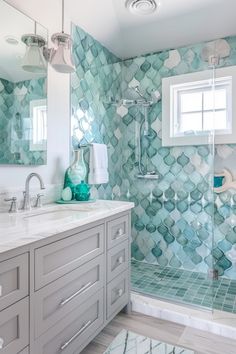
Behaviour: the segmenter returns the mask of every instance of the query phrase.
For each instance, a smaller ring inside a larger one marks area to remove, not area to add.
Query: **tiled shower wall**
[[[161,265],[206,272],[213,267],[212,262],[221,275],[236,279],[236,207],[236,197],[233,191],[214,196],[211,190],[214,156],[212,146],[162,147],[161,138],[161,120],[162,110],[160,101],[149,108],[148,115],[149,125],[148,134],[144,135],[142,126],[142,163],[150,171],[155,171],[159,176],[159,181],[145,181],[137,179],[138,169],[138,137],[141,124],[144,118],[144,108],[140,106],[127,107],[108,103],[120,98],[132,98],[135,94],[133,88],[138,85],[141,91],[147,98],[161,90],[161,79],[165,77],[208,69],[208,64],[202,60],[201,53],[204,43],[122,61],[111,53],[98,42],[78,27],[73,27],[73,33],[77,72],[72,75],[71,85],[72,109],[72,141],[75,149],[79,143],[93,142],[105,142],[109,147],[110,180],[108,185],[96,186],[97,197],[110,198],[134,201],[136,205],[132,215],[132,256],[138,260]],[[219,64],[225,66],[236,65],[236,37],[230,37],[222,41],[224,49],[230,55]],[[233,157],[236,151],[236,146],[217,146],[215,150],[218,167],[224,167],[225,158]],[[214,213],[214,226],[211,222]]]
[[[29,141],[30,139],[30,100],[47,99],[47,92],[46,81],[44,78],[34,79],[15,83],[0,78],[0,125],[0,164],[11,164],[40,165],[46,163],[46,151],[30,151]]]

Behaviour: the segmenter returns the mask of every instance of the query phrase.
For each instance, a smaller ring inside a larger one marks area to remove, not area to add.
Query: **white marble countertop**
[[[61,205],[55,204],[51,204],[47,205],[42,208],[28,212],[21,212],[13,214],[10,214],[6,212],[0,212],[0,254],[35,242],[78,227],[109,217],[121,212],[127,211],[133,208],[135,204],[128,202],[113,201],[103,200],[99,200],[94,203],[72,204]]]

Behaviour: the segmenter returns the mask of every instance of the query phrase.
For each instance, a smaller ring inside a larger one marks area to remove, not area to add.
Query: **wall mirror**
[[[41,25],[17,10],[4,1],[0,0],[0,45],[1,49],[0,54],[0,164],[33,165],[41,165],[46,164],[47,154],[47,64],[44,58],[43,53],[48,40],[48,30]]]

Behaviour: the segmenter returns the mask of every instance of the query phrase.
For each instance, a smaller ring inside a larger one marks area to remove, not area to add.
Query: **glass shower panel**
[[[164,67],[164,58],[168,58],[168,53],[159,53],[123,61],[122,99],[117,111],[120,116],[120,122],[122,138],[122,178],[121,195],[123,199],[132,201],[136,204],[132,214],[132,290],[141,294],[189,305],[198,306],[212,309],[212,294],[213,260],[212,253],[213,231],[213,211],[214,205],[213,184],[214,140],[213,132],[209,132],[209,145],[163,147],[161,130],[162,102],[161,98],[162,90],[161,81],[163,77],[174,75],[173,71]]]
[[[212,250],[214,275],[212,285],[212,295],[213,317],[215,321],[228,326],[236,327],[236,228],[235,189],[225,188],[221,191],[218,189],[213,189],[214,195],[214,213],[213,236],[213,241]],[[214,186],[218,187],[220,173],[224,177],[225,167],[224,157],[220,153],[220,149],[232,149],[233,145],[226,144],[221,146],[217,145],[216,144],[214,164],[214,175],[217,174],[218,178],[214,177]],[[216,89],[215,83],[216,71],[213,67],[213,73],[214,121],[217,121],[218,108],[219,104],[223,104],[225,103],[219,100],[219,94]],[[226,178],[225,177],[220,180],[220,186],[226,182]],[[227,173],[231,174],[231,166]]]

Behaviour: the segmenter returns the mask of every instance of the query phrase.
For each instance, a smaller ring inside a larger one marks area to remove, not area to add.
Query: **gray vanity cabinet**
[[[29,269],[28,262],[28,257],[29,259],[28,253],[25,253],[16,257],[0,262],[0,311],[9,306],[28,295],[28,267]]]
[[[65,317],[69,312],[74,311],[85,302],[89,298],[103,287],[104,279],[104,260],[102,254],[91,261],[60,278],[35,293],[35,303],[38,305],[34,307],[35,315],[34,314],[35,323],[35,338],[40,336]]]
[[[43,336],[36,340],[35,345],[34,354],[56,354],[61,353],[66,354],[79,353],[83,348],[88,339],[102,327],[104,322],[104,294],[102,288],[98,293],[87,299],[77,311],[69,312],[67,316],[61,321],[55,324],[54,327]]]
[[[35,264],[37,265],[35,268],[35,290],[37,290],[49,283],[68,273],[73,270],[104,252],[104,243],[105,233],[104,226],[103,224],[81,232],[77,232],[66,238],[35,250]]]
[[[29,344],[29,300],[27,296],[26,298],[7,308],[0,312],[0,354],[11,354],[18,353]]]
[[[129,304],[130,298],[130,266],[130,243],[129,239],[130,231],[130,212],[123,212],[106,219],[95,222],[31,244],[28,248],[21,248],[20,255],[16,251],[8,257],[0,257],[0,354],[79,354],[83,349],[108,323],[116,314]]]
[[[107,249],[109,249],[117,245],[121,242],[126,240],[128,237],[130,231],[129,224],[129,218],[127,214],[116,219],[112,220],[107,223]]]

